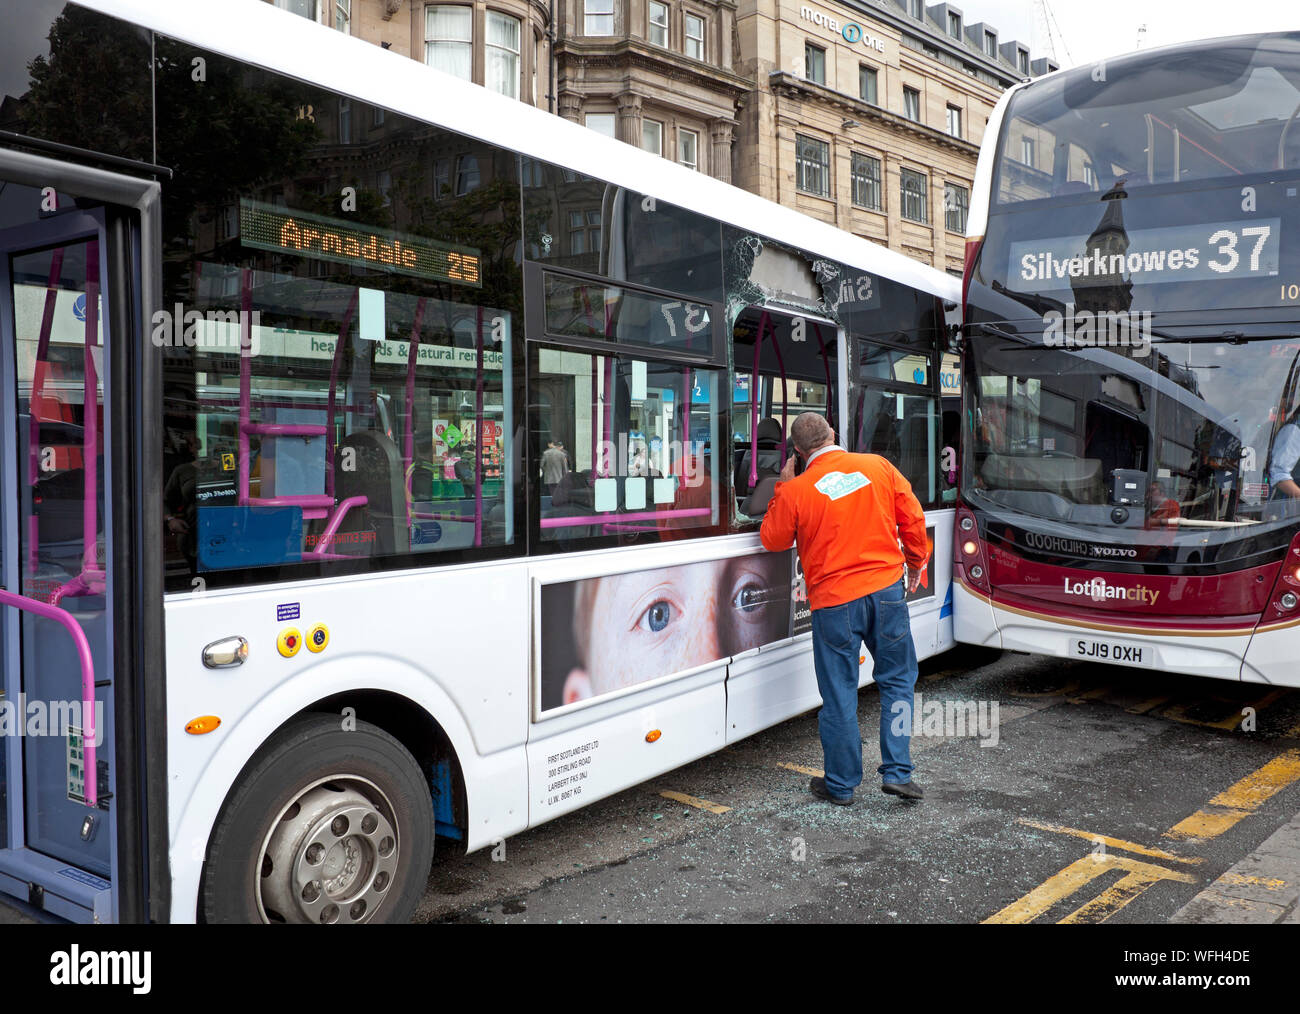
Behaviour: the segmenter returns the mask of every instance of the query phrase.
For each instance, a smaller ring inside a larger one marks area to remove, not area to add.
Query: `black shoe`
[[[851,805],[854,800],[854,794],[850,793],[847,797],[838,797],[831,794],[826,787],[824,777],[812,777],[809,784],[809,792],[820,799],[825,800],[837,805],[846,806]]]
[[[881,791],[887,794],[895,795],[910,800],[919,800],[925,797],[923,789],[913,781],[903,783],[884,782],[881,786]]]

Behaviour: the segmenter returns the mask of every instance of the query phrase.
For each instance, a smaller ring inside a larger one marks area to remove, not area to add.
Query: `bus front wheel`
[[[378,727],[360,721],[345,731],[338,716],[308,715],[291,721],[266,743],[245,768],[222,809],[212,834],[201,890],[201,913],[206,922],[321,923],[409,922],[421,895],[432,863],[434,822],[430,788],[414,758],[399,741]]]

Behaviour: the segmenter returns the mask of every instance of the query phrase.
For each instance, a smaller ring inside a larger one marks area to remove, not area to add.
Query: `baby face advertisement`
[[[761,645],[788,638],[792,631],[792,553],[758,554],[547,585],[541,588],[541,708],[544,712],[725,659]]]

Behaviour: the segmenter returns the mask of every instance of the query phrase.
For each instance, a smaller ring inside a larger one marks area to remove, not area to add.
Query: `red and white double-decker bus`
[[[1219,39],[1148,51],[1047,76],[1008,91],[990,121],[973,194],[963,291],[965,350],[962,501],[957,519],[955,615],[957,640],[1223,678],[1300,686],[1300,424],[1300,123],[1300,33]]]

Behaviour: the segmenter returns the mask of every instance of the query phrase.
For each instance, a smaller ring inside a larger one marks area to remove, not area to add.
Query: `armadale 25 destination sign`
[[[383,270],[481,288],[481,258],[478,249],[444,244],[425,238],[331,218],[246,199],[240,199],[240,243],[247,247],[332,261],[352,266]]]

